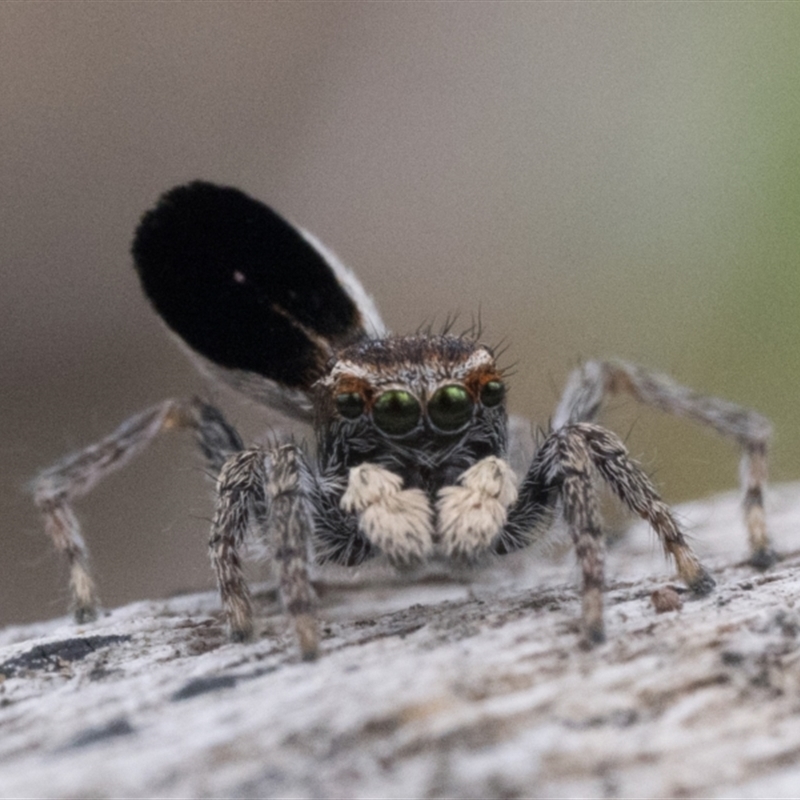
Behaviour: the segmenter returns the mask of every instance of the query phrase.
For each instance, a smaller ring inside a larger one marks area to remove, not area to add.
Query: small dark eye
[[[364,409],[364,401],[360,394],[356,392],[349,392],[337,395],[335,401],[337,409],[340,415],[348,419],[355,419],[363,413]]]
[[[421,410],[419,402],[412,394],[404,390],[389,390],[380,395],[373,406],[373,418],[378,428],[391,435],[401,435],[409,432],[417,426],[421,415]]]
[[[503,399],[505,395],[505,387],[503,383],[497,380],[493,380],[486,383],[481,390],[481,401],[484,406],[490,407],[498,405]]]
[[[439,388],[428,403],[428,414],[433,424],[442,431],[454,431],[464,426],[472,417],[473,404],[468,392],[461,385],[450,385]]]

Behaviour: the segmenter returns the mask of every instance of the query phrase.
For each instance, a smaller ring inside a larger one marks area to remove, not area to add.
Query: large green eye
[[[421,415],[421,409],[418,400],[410,393],[404,390],[389,390],[380,395],[374,404],[372,412],[375,423],[382,431],[391,435],[401,435],[409,432],[417,426]]]
[[[364,401],[360,394],[356,392],[348,392],[337,395],[335,399],[335,404],[340,415],[348,419],[356,419],[364,412]]]
[[[473,406],[471,398],[466,389],[458,385],[450,385],[442,387],[436,391],[428,404],[428,414],[432,423],[442,431],[454,431],[462,427],[471,419]]]
[[[503,399],[505,395],[505,386],[501,381],[493,380],[486,383],[481,390],[481,401],[484,406],[490,407],[498,405]]]

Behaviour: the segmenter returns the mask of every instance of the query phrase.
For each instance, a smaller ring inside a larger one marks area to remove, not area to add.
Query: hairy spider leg
[[[198,444],[214,474],[218,473],[227,456],[243,448],[239,435],[216,408],[194,397],[189,400],[166,400],[128,419],[109,435],[98,442],[69,455],[37,476],[32,483],[34,502],[44,516],[46,532],[59,552],[63,552],[69,565],[71,604],[76,620],[80,623],[96,618],[98,599],[95,584],[90,572],[88,548],[81,533],[81,527],[72,507],[73,501],[83,496],[107,476],[119,469],[144,450],[158,435],[171,430],[190,429],[195,431]]]
[[[626,392],[640,402],[670,414],[687,418],[712,428],[720,434],[737,442],[742,451],[740,472],[744,498],[743,506],[750,547],[749,564],[760,569],[766,569],[778,559],[770,543],[764,511],[764,492],[767,479],[767,449],[772,430],[770,422],[759,413],[722,399],[698,393],[673,381],[670,377],[621,361],[591,361],[572,372],[552,421],[553,429],[575,422],[591,422],[596,419],[606,398]]]
[[[697,594],[708,594],[716,584],[690,547],[675,517],[638,464],[629,458],[625,446],[615,434],[597,425],[581,423],[563,426],[549,435],[538,449],[521,487],[517,504],[509,510],[507,522],[495,546],[495,552],[503,553],[526,546],[538,537],[536,525],[548,519],[558,499],[562,502],[564,517],[574,544],[582,575],[582,643],[588,647],[605,639],[603,617],[604,553],[602,526],[594,475],[599,474],[623,503],[651,524],[668,556],[673,558],[681,578]]]
[[[285,609],[293,620],[302,656],[306,661],[315,658],[318,651],[319,636],[315,615],[316,600],[309,574],[311,545],[314,529],[314,480],[300,448],[294,444],[286,444],[272,449],[251,448],[231,456],[222,467],[217,484],[217,499],[209,543],[209,549],[232,639],[236,641],[246,641],[253,636],[252,604],[238,551],[252,522],[256,522],[264,539],[272,548],[280,569],[280,590]]]

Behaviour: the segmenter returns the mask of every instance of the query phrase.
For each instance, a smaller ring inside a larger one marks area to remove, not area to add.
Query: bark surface
[[[738,497],[729,493],[677,509],[718,586],[711,596],[695,600],[676,583],[647,528],[636,526],[609,550],[606,601],[607,643],[587,653],[577,648],[579,604],[574,557],[539,553],[501,563],[467,580],[431,575],[409,583],[374,572],[321,576],[322,655],[316,663],[301,662],[288,625],[269,586],[256,593],[257,640],[247,646],[227,643],[215,592],[133,604],[107,612],[94,624],[78,627],[65,618],[0,632],[0,797],[605,797],[797,797],[800,788],[800,483],[771,489],[769,527],[783,559],[763,574],[742,563],[746,547]]]

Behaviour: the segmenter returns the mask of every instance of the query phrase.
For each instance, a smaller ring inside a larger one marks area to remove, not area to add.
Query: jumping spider
[[[594,479],[600,476],[623,503],[650,523],[689,589],[701,595],[712,591],[714,581],[690,548],[676,519],[617,436],[594,423],[606,396],[627,392],[641,402],[702,423],[737,441],[743,452],[744,509],[753,565],[764,569],[775,559],[765,528],[763,504],[769,424],[761,415],[719,399],[701,396],[662,376],[622,362],[590,362],[572,374],[549,427],[519,480],[507,459],[515,445],[506,414],[504,380],[491,349],[468,335],[390,335],[371,300],[355,276],[315,239],[236,189],[196,182],[170,190],[141,220],[131,248],[145,294],[202,371],[268,406],[315,425],[315,456],[293,441],[248,449],[216,408],[199,399],[167,400],[127,420],[108,437],[44,470],[34,481],[34,496],[55,546],[67,556],[75,618],[84,622],[95,617],[97,600],[86,549],[71,503],[169,429],[191,429],[217,481],[210,554],[232,640],[247,640],[253,633],[252,608],[238,553],[250,528],[265,539],[279,568],[282,600],[295,625],[302,656],[314,658],[319,640],[309,568],[312,560],[354,566],[380,554],[398,568],[433,560],[461,563],[516,551],[541,538],[559,506],[576,549],[582,575],[582,643],[587,646],[603,641],[603,539]]]

